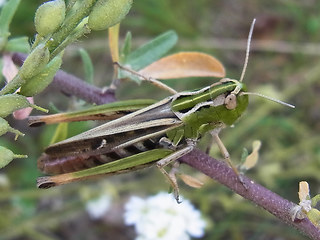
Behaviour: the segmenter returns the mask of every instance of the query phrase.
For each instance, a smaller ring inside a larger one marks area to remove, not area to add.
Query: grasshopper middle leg
[[[232,169],[238,177],[239,180],[244,187],[247,188],[247,187],[244,182],[242,176],[239,172],[237,168],[235,167],[230,158],[230,155],[227,149],[226,148],[218,135],[219,131],[212,131],[211,134],[213,136],[214,140],[217,144],[224,158],[224,159],[227,163]]]

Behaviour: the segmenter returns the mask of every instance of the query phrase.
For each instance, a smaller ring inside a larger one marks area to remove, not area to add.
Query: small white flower
[[[94,219],[98,219],[104,216],[105,213],[109,210],[111,203],[111,197],[108,195],[104,194],[98,197],[99,198],[93,199],[91,200],[86,203],[86,210],[91,218]]]
[[[187,200],[183,200],[181,204],[177,204],[176,200],[169,193],[160,193],[156,195],[145,199],[137,197],[132,197],[125,206],[125,213],[124,217],[126,225],[134,225],[136,231],[138,235],[137,240],[170,240],[174,239],[185,240],[189,240],[190,236],[199,238],[203,236],[206,223],[201,217],[200,212]]]

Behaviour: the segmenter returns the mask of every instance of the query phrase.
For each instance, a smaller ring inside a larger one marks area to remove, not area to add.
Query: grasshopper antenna
[[[258,93],[250,92],[243,92],[239,94],[244,95],[253,95],[261,97],[277,103],[281,104],[285,106],[287,106],[291,108],[295,108],[295,106],[293,105],[282,101],[268,96]]]
[[[242,82],[245,74],[248,62],[250,49],[251,42],[252,36],[253,31],[256,20],[255,18],[254,18],[251,25],[249,33],[247,42],[246,55],[244,64],[243,68],[239,82]]]
[[[245,61],[241,75],[239,82],[242,82],[244,77],[248,62],[250,49],[251,42],[252,36],[253,31],[256,20],[257,19],[253,19],[250,29],[248,37],[247,44],[246,54]],[[295,108],[295,106],[277,99],[271,97],[258,93],[246,92],[242,92],[241,95],[253,95],[261,97],[277,103],[287,106],[291,108]]]

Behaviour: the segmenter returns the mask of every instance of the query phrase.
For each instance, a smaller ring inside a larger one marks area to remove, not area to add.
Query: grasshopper
[[[46,188],[102,175],[112,175],[142,168],[155,164],[168,179],[174,190],[175,197],[178,201],[178,187],[175,177],[163,168],[193,150],[197,142],[205,133],[210,132],[227,162],[239,176],[238,171],[231,162],[229,153],[218,136],[221,129],[231,125],[241,116],[248,106],[248,95],[257,95],[293,108],[292,105],[255,93],[246,92],[246,87],[243,80],[248,61],[250,44],[255,19],[251,26],[248,39],[245,62],[240,80],[225,78],[211,85],[198,90],[178,93],[173,90],[174,94],[162,100],[85,132],[52,145],[45,149],[45,153],[38,159],[38,167],[45,173],[59,175],[39,177],[36,185],[40,188]],[[155,79],[150,82],[157,83]]]

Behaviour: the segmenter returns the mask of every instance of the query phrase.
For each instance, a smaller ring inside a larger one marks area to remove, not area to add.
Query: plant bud
[[[126,16],[130,9],[132,4],[132,0],[98,0],[96,4],[94,6],[90,14],[89,13],[88,25],[90,29],[95,30],[103,30],[108,28],[118,23]]]
[[[52,81],[56,73],[60,67],[62,62],[62,56],[58,55],[50,61],[40,73],[33,77],[29,79],[28,80],[25,84],[21,86],[20,93],[22,95],[29,97],[29,96],[33,96],[39,93],[45,89]]]
[[[16,94],[8,94],[6,95],[0,96],[0,117],[5,117],[12,113],[12,112],[22,108],[31,107],[41,111],[47,112],[47,110],[40,107],[36,105],[30,103],[25,96],[20,95]]]
[[[30,54],[25,61],[19,71],[19,75],[24,79],[28,79],[40,73],[47,64],[49,60],[50,54],[48,48],[43,44],[39,44]]]
[[[66,8],[65,3],[63,0],[53,0],[55,1],[50,1],[43,4],[38,8],[35,15],[35,19],[34,19],[36,31],[42,36],[46,36],[56,31],[61,24],[63,23],[65,16],[65,12]]]

